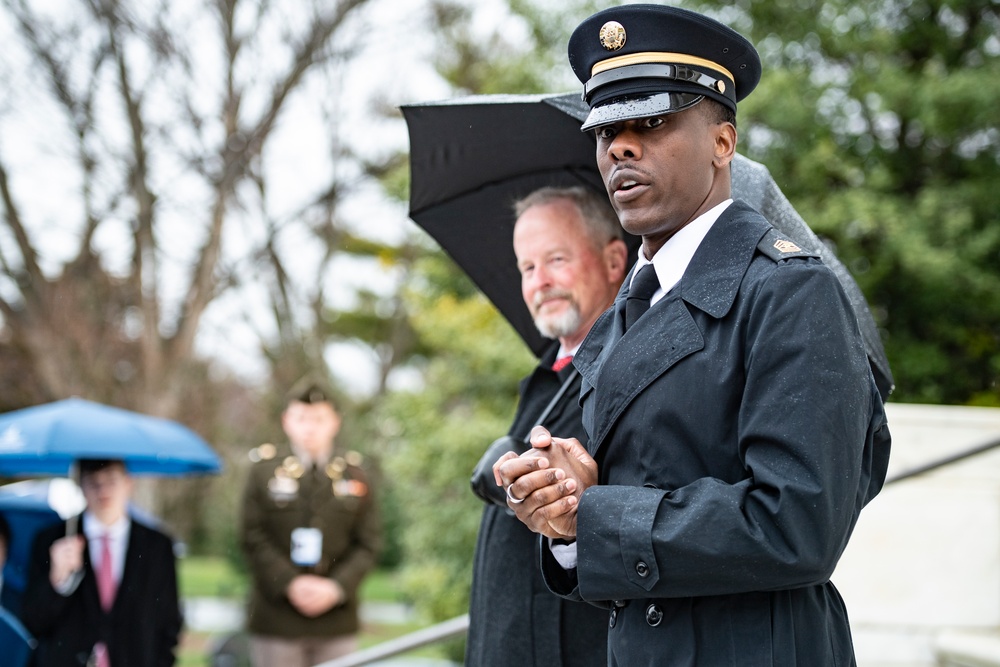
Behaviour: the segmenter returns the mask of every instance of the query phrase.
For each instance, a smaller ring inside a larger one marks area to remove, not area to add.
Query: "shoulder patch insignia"
[[[800,252],[801,248],[789,240],[779,239],[774,242],[774,246],[779,252],[784,253]]]
[[[765,233],[758,243],[757,247],[758,251],[775,261],[779,262],[794,258],[811,257],[817,258],[820,256],[815,252],[806,250],[773,228]]]

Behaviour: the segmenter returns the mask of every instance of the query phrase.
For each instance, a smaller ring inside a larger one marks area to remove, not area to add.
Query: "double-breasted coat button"
[[[663,618],[663,613],[657,604],[651,604],[647,607],[646,614],[646,620],[648,625],[652,627],[658,626],[661,622]]]
[[[635,569],[636,573],[641,577],[646,577],[649,573],[649,567],[644,561],[640,561],[636,564]]]
[[[609,618],[609,628],[614,628],[616,625],[618,611],[617,607],[611,610]]]

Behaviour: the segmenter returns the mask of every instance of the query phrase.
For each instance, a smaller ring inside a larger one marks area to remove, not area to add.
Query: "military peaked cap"
[[[296,382],[287,394],[287,402],[300,402],[308,404],[329,403],[336,406],[336,402],[333,393],[324,380],[312,375],[308,375]]]
[[[692,11],[661,5],[638,4],[610,8],[594,14],[578,26],[570,38],[568,50],[570,64],[584,87],[584,98],[592,110],[581,128],[585,130],[609,123],[677,112],[689,108],[708,96],[736,112],[736,104],[755,88],[761,76],[760,59],[753,45],[738,33],[719,22]]]

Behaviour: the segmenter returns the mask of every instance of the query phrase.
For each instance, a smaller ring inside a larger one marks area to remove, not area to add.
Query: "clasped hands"
[[[345,594],[343,589],[339,583],[329,578],[311,574],[302,574],[293,578],[286,591],[288,599],[298,612],[307,617],[312,618],[318,617],[344,601]]]
[[[534,532],[551,538],[576,539],[577,510],[580,497],[586,489],[597,483],[597,464],[578,440],[553,437],[544,427],[537,426],[532,429],[530,437],[532,448],[519,456],[511,452],[504,455],[493,466],[495,482],[507,490],[508,497],[518,501],[507,504],[520,520]]]

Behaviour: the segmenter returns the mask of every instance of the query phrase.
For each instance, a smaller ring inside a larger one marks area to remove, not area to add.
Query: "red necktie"
[[[109,655],[106,645],[102,642],[95,644],[93,651],[94,662],[96,663],[96,667],[111,667]]]
[[[117,584],[114,577],[109,535],[105,534],[101,536],[101,560],[97,574],[97,581],[99,596],[102,608],[107,612],[111,610],[115,597]]]
[[[106,612],[110,612],[115,598],[117,585],[114,575],[110,545],[110,537],[106,532],[101,538],[101,560],[96,574],[99,597],[102,609]],[[111,667],[109,653],[107,647],[102,641],[94,646],[94,656],[96,660],[97,667]]]
[[[552,366],[552,371],[558,372],[565,368],[572,361],[573,355],[567,355],[557,359]]]

